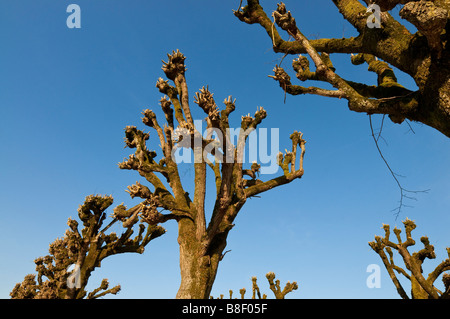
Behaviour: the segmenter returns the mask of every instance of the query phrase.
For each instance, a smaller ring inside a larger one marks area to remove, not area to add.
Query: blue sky
[[[237,107],[231,120],[238,127],[241,115],[255,112],[257,106],[263,106],[268,114],[261,127],[280,129],[280,149],[289,148],[289,134],[295,130],[303,131],[307,144],[303,178],[285,186],[274,189],[248,201],[238,216],[228,238],[229,252],[221,263],[212,294],[216,296],[245,287],[251,291],[251,276],[258,276],[262,292],[269,293],[264,275],[272,270],[282,282],[297,281],[300,287],[289,298],[398,298],[386,271],[382,267],[381,288],[369,289],[366,285],[368,264],[383,264],[367,243],[377,235],[383,235],[382,223],[401,226],[401,221],[407,217],[417,222],[416,239],[425,234],[436,247],[437,260],[426,262],[425,271],[447,257],[445,249],[450,243],[448,232],[450,197],[450,140],[435,130],[413,122],[414,135],[407,126],[385,122],[381,147],[393,170],[406,177],[399,179],[405,188],[417,190],[430,189],[429,193],[416,195],[418,201],[406,201],[414,207],[403,209],[397,220],[391,211],[398,205],[399,191],[377,151],[372,139],[367,115],[349,112],[345,101],[313,96],[285,97],[277,83],[267,77],[281,57],[272,52],[270,40],[260,27],[243,24],[233,16],[232,9],[237,9],[239,1],[198,0],[165,2],[104,0],[75,1],[81,8],[81,29],[67,29],[66,22],[68,1],[38,0],[0,1],[0,142],[2,147],[0,161],[0,234],[2,258],[0,265],[0,298],[9,298],[9,291],[29,273],[34,273],[34,259],[47,254],[48,244],[65,233],[67,218],[77,216],[76,209],[88,194],[113,194],[116,204],[133,202],[124,190],[140,178],[136,172],[120,170],[116,165],[131,153],[123,146],[123,128],[129,124],[144,128],[140,120],[142,110],[149,108],[159,112],[160,93],[155,87],[156,79],[164,76],[160,63],[171,50],[180,49],[187,57],[187,78],[191,96],[204,85],[208,85],[219,103],[230,94],[237,99]],[[174,298],[179,285],[178,250],[175,221],[163,225],[169,232],[148,245],[144,255],[127,254],[107,259],[91,278],[90,286],[95,289],[104,277],[123,287],[118,298]],[[306,36],[311,38],[353,36],[354,32],[330,2],[322,1],[285,1]],[[349,67],[349,55],[336,55],[331,58],[342,77],[371,84],[376,83],[376,77],[364,65]],[[397,75],[403,85],[413,89],[415,84],[398,70]],[[276,1],[261,1],[267,12],[276,8]],[[187,182],[193,179],[192,169],[187,168],[182,172]],[[194,117],[201,119],[205,116],[192,104]],[[381,117],[373,116],[374,126],[378,129]],[[288,56],[283,63],[288,71],[292,59]],[[157,149],[159,143],[152,143],[149,148]]]

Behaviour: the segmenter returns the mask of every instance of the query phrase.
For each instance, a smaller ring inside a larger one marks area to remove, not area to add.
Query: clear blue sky
[[[346,101],[312,96],[287,97],[284,104],[284,94],[275,82],[267,77],[281,57],[272,52],[270,40],[260,27],[243,24],[233,16],[232,9],[237,9],[239,1],[200,0],[172,1],[74,0],[81,8],[81,29],[68,29],[66,7],[73,2],[58,0],[0,1],[0,168],[0,248],[2,255],[0,266],[0,298],[9,298],[9,291],[29,273],[34,273],[34,258],[47,254],[48,244],[64,234],[68,217],[77,217],[77,208],[88,194],[113,194],[116,205],[133,203],[124,190],[140,178],[136,172],[120,170],[116,165],[131,153],[123,146],[123,130],[126,125],[143,126],[140,120],[142,109],[159,110],[160,94],[155,87],[156,79],[164,76],[160,63],[172,49],[180,49],[187,57],[187,77],[191,95],[207,84],[219,103],[230,94],[238,100],[232,121],[238,127],[241,115],[255,112],[257,106],[263,106],[269,114],[262,127],[280,129],[280,149],[289,148],[289,134],[296,129],[302,131],[307,142],[304,177],[288,185],[275,189],[248,201],[236,219],[236,226],[229,234],[227,250],[232,249],[221,262],[213,292],[214,296],[244,287],[251,291],[251,276],[258,276],[262,292],[269,292],[264,275],[271,270],[283,281],[298,281],[299,287],[289,298],[397,298],[397,293],[383,267],[380,289],[369,289],[366,285],[367,265],[382,262],[367,244],[376,235],[383,235],[382,222],[398,226],[407,216],[417,222],[416,239],[427,234],[436,248],[437,260],[425,262],[433,267],[446,257],[445,247],[450,245],[448,226],[450,219],[450,140],[431,128],[413,123],[414,135],[406,124],[396,125],[386,120],[383,135],[387,143],[379,143],[393,170],[406,177],[399,180],[409,189],[431,189],[429,193],[417,195],[417,201],[406,201],[413,208],[404,208],[397,221],[391,211],[398,205],[399,191],[378,153],[372,140],[368,116],[348,111]],[[174,298],[179,284],[178,251],[175,221],[163,225],[169,232],[148,245],[144,255],[128,254],[107,259],[91,278],[90,288],[97,287],[102,278],[109,278],[111,285],[121,284],[120,298]],[[307,37],[338,37],[356,35],[329,1],[285,1]],[[371,84],[376,83],[375,75],[362,66],[348,68],[349,55],[331,56],[338,71],[343,77]],[[412,81],[398,71],[397,76],[409,88],[414,88]],[[267,11],[276,9],[276,1],[261,1]],[[192,181],[193,171],[186,168],[184,177]],[[196,118],[205,117],[192,103]],[[288,56],[283,64],[288,71],[292,59]],[[381,117],[374,117],[374,126],[378,128]],[[157,149],[159,143],[153,143],[150,148]]]

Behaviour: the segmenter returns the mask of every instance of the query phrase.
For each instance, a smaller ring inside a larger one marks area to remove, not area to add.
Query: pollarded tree
[[[411,282],[411,299],[450,299],[450,273],[446,272],[450,270],[450,248],[447,248],[447,253],[449,257],[441,262],[435,269],[426,276],[423,273],[423,269],[422,265],[426,259],[435,259],[436,255],[434,250],[434,246],[430,244],[428,237],[423,236],[420,240],[424,246],[421,250],[412,253],[408,250],[411,246],[415,245],[415,241],[412,237],[411,233],[417,227],[414,221],[407,219],[403,222],[405,229],[406,239],[402,241],[400,229],[394,227],[394,232],[397,242],[391,240],[391,231],[389,225],[383,225],[385,233],[385,237],[376,236],[374,241],[369,243],[370,247],[379,255],[383,262],[400,296],[404,299],[410,298],[404,289],[396,274],[401,274]],[[397,251],[406,267],[406,269],[404,269],[394,262],[394,251]],[[444,291],[440,291],[436,286],[435,283],[438,278],[442,279],[444,286]]]
[[[288,281],[285,285],[283,289],[281,289],[280,280],[275,280],[275,273],[269,271],[266,275],[269,285],[269,287],[276,299],[284,299],[287,294],[293,291],[298,289],[298,285],[295,281],[291,283]],[[257,283],[257,277],[252,277],[252,295],[251,299],[268,299],[266,294],[261,295],[261,292],[258,284]],[[243,288],[239,290],[241,300],[245,298],[246,289]],[[233,297],[233,291],[229,289],[229,296],[231,300]],[[224,297],[223,293],[218,297],[221,299],[225,298]],[[213,297],[211,295],[211,300]]]
[[[69,228],[63,237],[57,239],[49,245],[49,255],[35,259],[37,274],[28,274],[22,283],[17,284],[9,295],[14,299],[80,299],[84,298],[93,299],[101,297],[109,293],[116,294],[120,289],[119,285],[109,289],[109,281],[105,278],[98,288],[89,293],[85,289],[93,271],[101,266],[102,261],[111,256],[124,253],[143,253],[146,246],[149,242],[165,233],[164,227],[156,225],[146,225],[144,217],[139,218],[138,213],[151,209],[151,203],[145,201],[128,210],[121,204],[114,208],[114,218],[108,225],[104,226],[107,215],[106,211],[113,203],[112,196],[91,195],[86,197],[85,202],[78,208],[78,216],[84,227],[79,230],[79,224],[76,220],[69,218],[68,223]],[[122,221],[122,225],[125,231],[118,236],[115,232],[111,232],[111,226],[118,221]],[[140,221],[138,234],[133,236],[134,232],[133,226]]]
[[[128,147],[135,149],[135,153],[118,165],[122,169],[135,170],[150,183],[151,189],[139,183],[129,187],[129,192],[132,197],[139,197],[152,203],[155,209],[146,211],[143,216],[149,225],[156,225],[174,219],[178,224],[178,238],[180,257],[181,283],[176,298],[209,298],[211,289],[226,246],[228,233],[232,229],[234,220],[248,198],[255,196],[275,187],[289,183],[302,177],[305,146],[302,134],[296,131],[290,136],[292,143],[292,150],[284,154],[278,153],[277,163],[282,169],[283,175],[266,181],[258,179],[261,168],[260,164],[254,163],[244,167],[244,150],[249,141],[248,134],[257,127],[266,116],[266,111],[260,107],[253,117],[249,115],[242,117],[239,129],[233,130],[230,125],[229,116],[235,109],[235,101],[230,97],[224,100],[225,108],[221,110],[217,106],[212,93],[205,87],[195,94],[194,101],[206,114],[207,131],[215,134],[215,138],[210,134],[205,137],[198,129],[192,116],[185,74],[185,56],[177,50],[168,56],[168,62],[163,63],[163,71],[169,80],[158,79],[156,86],[165,96],[159,101],[167,123],[162,127],[157,120],[155,113],[148,109],[143,112],[143,123],[156,131],[156,139],[160,146],[162,154],[158,160],[156,152],[147,148],[146,142],[150,139],[150,134],[131,126],[125,128],[125,142]],[[186,152],[193,152],[194,181],[195,187],[193,196],[185,190],[186,183],[180,176],[176,151],[182,148]],[[214,205],[211,209],[211,219],[207,222],[205,212],[207,170],[215,177],[216,192]],[[236,136],[238,143],[233,143]],[[171,212],[163,214],[162,210]]]
[[[235,11],[235,15],[242,21],[249,24],[258,24],[265,29],[273,46],[273,51],[288,54],[308,54],[315,66],[315,70],[311,71],[308,58],[301,55],[291,63],[299,81],[309,80],[327,82],[336,89],[325,89],[317,87],[308,87],[292,84],[290,77],[283,68],[276,66],[273,77],[285,92],[292,95],[313,94],[329,97],[348,99],[348,109],[357,112],[388,115],[394,123],[402,123],[405,119],[420,122],[436,129],[450,138],[450,52],[448,43],[450,28],[448,21],[450,10],[450,2],[446,0],[425,1],[409,0],[364,0],[365,4],[373,6],[369,10],[358,0],[331,0],[342,15],[358,31],[358,36],[338,39],[328,38],[308,40],[299,29],[301,20],[298,24],[282,2],[271,15],[267,15],[260,4],[260,0],[248,0],[246,6]],[[334,53],[352,54],[351,62],[356,65],[367,63],[369,71],[377,73],[377,85],[369,85],[340,77],[333,65],[329,56]],[[412,91],[399,84],[391,66],[395,67],[409,75],[416,83],[418,90]],[[412,33],[388,12],[398,5],[402,7],[399,13],[401,18],[411,23],[417,28],[417,32]],[[288,34],[293,40],[284,40],[278,31],[277,26]]]

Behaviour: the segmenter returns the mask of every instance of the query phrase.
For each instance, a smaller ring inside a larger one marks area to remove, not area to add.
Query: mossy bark
[[[425,124],[435,128],[450,138],[450,54],[444,51],[444,59],[439,63],[435,62],[431,62],[429,68],[418,73],[415,77],[417,83],[418,83],[421,96],[417,114],[418,116],[417,120]]]

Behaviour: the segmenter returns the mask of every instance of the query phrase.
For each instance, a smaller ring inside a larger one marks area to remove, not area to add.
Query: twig
[[[398,179],[397,176],[402,176],[395,173],[394,173],[389,164],[383,155],[378,143],[378,140],[381,133],[381,128],[377,138],[375,135],[373,128],[371,114],[369,114],[369,120],[371,132],[375,145],[382,159],[386,165],[390,173],[394,179],[400,190],[400,197],[399,206],[391,211],[395,212],[396,219],[397,219],[401,211],[402,207],[412,207],[407,205],[406,206],[403,202],[404,197],[405,198],[414,200],[418,200],[414,197],[408,196],[404,193],[428,193],[429,189],[425,190],[415,191],[405,189],[401,184]],[[384,120],[384,115],[383,118]]]
[[[227,253],[231,251],[232,250],[228,250],[226,251],[222,254],[221,255],[219,260],[222,261],[220,260],[224,260],[223,259]]]
[[[408,123],[410,122],[406,120],[405,122],[406,122],[409,127],[409,129],[405,134],[409,132],[410,130],[414,135],[415,133],[415,132],[412,127],[410,123]]]
[[[377,143],[379,139],[381,137],[381,133],[383,128],[385,118],[385,114],[383,114],[381,123],[378,135],[376,139]]]
[[[238,8],[239,9],[235,10],[239,12],[242,6],[242,4],[243,0],[240,0],[240,3]]]

